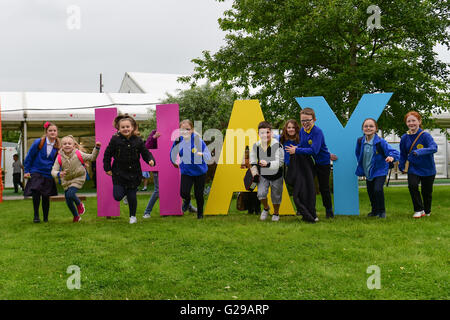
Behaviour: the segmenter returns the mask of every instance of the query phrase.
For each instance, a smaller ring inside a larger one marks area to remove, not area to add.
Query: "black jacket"
[[[105,151],[103,161],[103,166],[105,171],[112,171],[113,185],[120,185],[126,188],[137,188],[140,184],[142,180],[142,172],[140,162],[140,155],[147,163],[151,160],[155,161],[151,153],[145,147],[144,141],[139,137],[133,135],[128,139],[119,133],[115,133],[112,137]],[[111,167],[111,159],[114,158],[114,160]]]

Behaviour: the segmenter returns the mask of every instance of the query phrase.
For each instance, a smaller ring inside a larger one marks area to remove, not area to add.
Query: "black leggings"
[[[39,219],[39,209],[41,198],[42,196],[42,205],[44,221],[47,221],[48,219],[50,203],[49,196],[45,196],[40,193],[40,192],[36,190],[32,190],[32,194],[34,213],[34,219],[37,220]]]
[[[194,193],[197,204],[197,213],[199,216],[203,216],[204,196],[204,189],[206,178],[206,174],[198,176],[192,176],[181,174],[181,196],[188,204],[192,198],[190,194],[193,184],[194,186]]]
[[[129,208],[129,213],[130,217],[132,216],[136,216],[137,204],[137,198],[136,194],[137,192],[137,188],[133,188],[129,189],[119,185],[113,185],[113,196],[116,201],[121,201],[127,195],[127,199]]]
[[[431,176],[418,176],[414,174],[408,173],[408,184],[409,190],[413,204],[414,210],[416,212],[425,211],[426,215],[427,214],[431,213],[432,198],[433,186],[435,175]],[[419,192],[419,182],[421,185],[421,192]]]

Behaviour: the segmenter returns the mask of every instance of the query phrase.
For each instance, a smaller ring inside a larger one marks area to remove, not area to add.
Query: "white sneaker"
[[[145,219],[149,218],[152,216],[149,214],[144,214],[143,217]]]
[[[319,221],[319,218],[317,216],[314,221],[317,222]]]
[[[129,222],[131,224],[137,223],[137,218],[135,216],[131,216]]]
[[[268,216],[270,210],[270,206],[268,210],[264,209],[263,210],[260,216],[260,220],[264,221]]]
[[[431,211],[430,213],[426,214],[424,214],[428,217],[431,215]]]
[[[425,215],[424,211],[419,211],[421,212],[415,212],[413,216],[413,218],[420,218],[424,216],[425,216]]]
[[[273,214],[272,217],[272,221],[275,221],[273,222],[279,221],[279,215],[277,215]]]
[[[124,204],[127,205],[128,205],[128,202],[127,197],[126,195],[123,199]]]

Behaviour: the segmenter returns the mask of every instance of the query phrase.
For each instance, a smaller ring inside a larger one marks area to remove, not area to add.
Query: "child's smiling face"
[[[75,144],[74,143],[73,139],[69,138],[63,138],[61,142],[63,151],[67,154],[71,153],[74,149]]]
[[[119,132],[124,136],[127,138],[131,136],[134,130],[134,128],[129,120],[121,120],[119,124]]]
[[[421,120],[420,122],[414,115],[409,115],[406,120],[406,124],[408,127],[412,132],[416,132],[419,128],[421,124]]]

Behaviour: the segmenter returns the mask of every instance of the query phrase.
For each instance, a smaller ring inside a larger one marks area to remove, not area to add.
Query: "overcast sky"
[[[216,51],[224,42],[224,33],[219,29],[217,21],[224,11],[231,7],[232,1],[218,2],[214,0],[0,0],[0,91],[49,91],[98,92],[99,73],[103,73],[104,91],[118,92],[125,71],[140,72],[190,74],[195,66],[190,62],[192,58],[200,57],[203,50]],[[437,50],[441,59],[450,63],[450,53],[440,46]],[[77,19],[76,8],[80,9],[80,20]],[[75,4],[75,11],[67,11]]]

